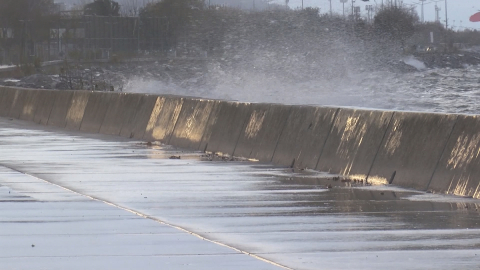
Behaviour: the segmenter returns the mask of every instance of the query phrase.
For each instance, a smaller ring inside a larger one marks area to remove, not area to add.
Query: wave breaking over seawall
[[[279,76],[257,72],[253,66],[251,70],[240,70],[233,72],[212,68],[206,73],[199,73],[192,77],[181,81],[169,80],[164,81],[143,76],[134,76],[127,80],[124,87],[124,91],[137,93],[170,94],[192,96],[207,98],[231,100],[246,102],[261,102],[291,104],[300,104],[334,106],[343,106],[395,110],[420,111],[451,113],[480,114],[480,109],[477,104],[480,97],[480,66],[470,66],[463,69],[452,69],[448,68],[421,70],[415,72],[399,73],[385,71],[365,72],[347,72],[340,77],[302,80],[289,80]]]

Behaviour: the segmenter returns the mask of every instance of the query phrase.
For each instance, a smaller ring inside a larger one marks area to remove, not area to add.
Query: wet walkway
[[[210,161],[199,153],[183,153],[168,147],[145,144],[114,137],[73,133],[0,118],[0,243],[0,265],[8,269],[276,269],[283,269],[277,264],[296,269],[476,269],[480,264],[480,201],[428,194],[389,187],[371,187],[360,184],[332,180],[330,176],[308,172],[296,172],[245,162]],[[174,156],[181,159],[168,159]]]

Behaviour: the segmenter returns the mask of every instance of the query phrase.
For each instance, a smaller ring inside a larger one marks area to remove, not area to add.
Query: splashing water
[[[401,74],[383,71],[356,73],[348,73],[343,76],[330,79],[323,78],[301,81],[286,80],[279,76],[257,72],[255,68],[230,72],[213,68],[208,73],[177,83],[138,77],[131,78],[125,85],[125,90],[129,92],[184,95],[189,96],[249,102],[261,102],[291,104],[302,104],[332,106],[343,106],[395,110],[440,112],[453,113],[480,114],[480,109],[477,105],[480,97],[480,66],[471,66],[463,69],[451,69],[447,68],[423,70]],[[419,61],[410,59],[411,63],[417,65]]]
[[[415,67],[418,70],[423,70],[427,69],[426,65],[424,63],[412,56],[408,56],[403,59],[403,62],[408,65]]]

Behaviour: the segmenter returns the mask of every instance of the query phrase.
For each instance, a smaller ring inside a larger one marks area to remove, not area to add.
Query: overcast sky
[[[447,0],[449,27],[454,27],[455,30],[466,27],[480,30],[480,22],[474,23],[469,21],[470,16],[480,11],[480,0]],[[444,25],[445,21],[445,0],[438,1],[426,0],[424,3],[424,15],[425,21],[435,21],[435,4],[441,8],[440,15],[440,20]],[[325,13],[329,11],[329,0],[303,0],[304,4],[304,7],[312,6],[312,7],[321,7],[321,13]],[[361,6],[362,14],[366,15],[365,6],[368,5],[381,5],[382,0],[371,0],[368,2],[364,2],[360,0],[356,0],[354,5]],[[414,5],[417,9],[419,16],[421,16],[421,5],[419,0],[403,0],[403,3],[409,5]],[[332,6],[333,12],[342,14],[342,3],[338,0],[332,0]],[[302,0],[290,0],[289,5],[292,8],[301,7]],[[351,0],[349,0],[345,5],[345,11],[351,13]],[[274,0],[278,3],[285,3],[285,0]],[[384,0],[385,4],[388,0]]]

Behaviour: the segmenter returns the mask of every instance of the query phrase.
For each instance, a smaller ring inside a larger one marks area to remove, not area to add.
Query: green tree
[[[4,25],[4,27],[9,27],[14,28],[23,25],[25,21],[35,22],[40,20],[44,17],[53,14],[55,10],[55,6],[53,0],[0,0],[0,24]]]
[[[140,17],[145,30],[146,35],[153,35],[153,33],[157,27],[154,25],[155,19],[160,19],[163,25],[162,30],[166,32],[165,34],[167,41],[167,47],[175,46],[179,39],[186,36],[189,28],[198,23],[198,19],[202,16],[201,11],[205,10],[205,0],[160,0],[162,1],[147,4],[145,7],[140,10]]]
[[[111,0],[95,0],[95,1],[84,6],[84,14],[86,15],[107,16],[119,16],[120,8],[120,6],[118,2]]]
[[[415,30],[415,25],[418,21],[418,15],[412,11],[402,6],[394,6],[396,5],[386,7],[380,10],[375,17],[374,22],[374,26],[376,31],[381,37],[400,42],[403,46],[406,40],[414,34]]]
[[[26,54],[32,55],[34,50],[33,45],[37,42],[46,41],[50,36],[50,24],[54,21],[58,20],[57,10],[53,0],[0,0],[0,30],[4,30],[4,34],[8,32],[13,34],[12,38],[6,39],[0,39],[0,46],[6,49],[19,60],[23,62]]]

